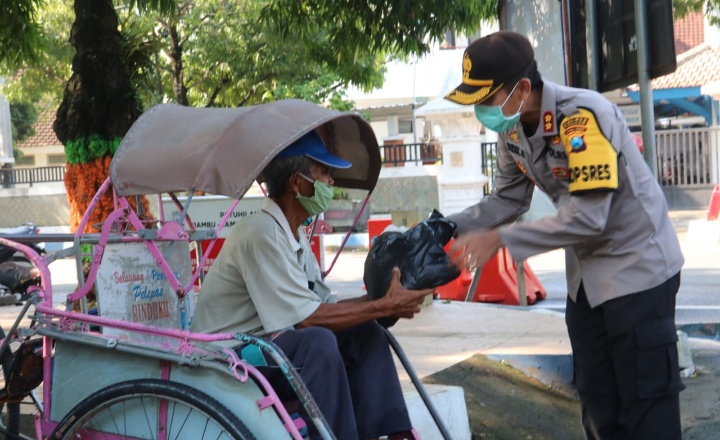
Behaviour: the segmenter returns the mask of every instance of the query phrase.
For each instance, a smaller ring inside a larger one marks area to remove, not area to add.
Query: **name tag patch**
[[[570,171],[568,168],[558,167],[554,167],[552,170],[553,175],[557,178],[562,179],[568,179],[570,176]]]

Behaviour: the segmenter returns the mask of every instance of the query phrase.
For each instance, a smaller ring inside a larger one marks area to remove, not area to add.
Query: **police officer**
[[[661,189],[645,163],[619,109],[595,91],[560,86],[540,77],[530,42],[520,34],[502,30],[473,42],[464,53],[462,83],[444,98],[454,102],[474,106],[476,117],[485,127],[499,133],[494,192],[475,205],[447,218],[458,223],[459,236],[453,252],[461,252],[460,262],[470,268],[481,267],[505,246],[517,261],[558,248],[565,248],[568,292],[566,321],[573,352],[576,384],[582,407],[582,423],[587,439],[681,439],[679,393],[684,388],[679,376],[674,319],[675,300],[684,261]],[[535,185],[548,195],[558,210],[556,215],[525,223],[511,223],[528,210]]]

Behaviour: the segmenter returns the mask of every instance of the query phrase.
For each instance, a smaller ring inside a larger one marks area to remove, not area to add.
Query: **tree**
[[[22,158],[22,151],[16,146],[21,142],[36,134],[35,133],[34,125],[37,121],[38,117],[38,111],[36,106],[32,102],[26,101],[21,102],[10,102],[10,111],[11,125],[13,144],[13,155],[16,160]]]
[[[704,13],[707,17],[709,23],[716,26],[720,26],[720,0],[673,0],[673,7],[675,18],[683,18],[690,12],[702,12],[704,9]]]
[[[128,10],[138,10],[142,16],[158,10],[165,19],[164,31],[172,42],[169,58],[172,64],[174,96],[181,102],[201,102],[205,105],[241,105],[300,94],[312,97],[311,83],[336,102],[340,97],[336,91],[343,85],[337,78],[366,86],[377,85],[380,64],[385,56],[404,56],[423,53],[428,50],[428,42],[441,38],[447,30],[475,31],[483,19],[495,15],[496,2],[492,0],[425,0],[420,8],[415,0],[378,0],[373,2],[338,0],[260,0],[248,1],[208,0],[204,2],[189,0],[130,0]],[[66,174],[66,186],[71,207],[71,225],[74,229],[96,190],[108,175],[107,166],[121,139],[141,112],[140,91],[133,86],[132,60],[124,56],[137,40],[123,39],[117,12],[111,0],[74,0],[75,19],[68,38],[75,50],[70,78],[67,82],[54,126],[56,134],[64,145],[69,164]],[[0,0],[0,43],[8,42],[7,48],[0,49],[0,65],[23,66],[37,62],[41,44],[36,17],[41,0]],[[113,205],[110,197],[104,199],[88,227],[103,220]],[[229,43],[232,32],[244,32],[244,52]],[[204,25],[201,33],[179,21],[179,16],[188,16],[189,22]],[[162,79],[146,91],[160,90],[166,85]],[[191,42],[201,41],[193,51],[182,52]],[[246,19],[258,10],[260,20]],[[229,66],[246,68],[239,73]],[[198,66],[197,73],[186,66]]]
[[[428,42],[441,41],[445,33],[450,29],[471,34],[479,28],[480,20],[496,17],[497,2],[490,0],[425,0],[421,2],[414,0],[376,0],[371,2],[358,0],[277,0],[267,3],[262,12],[264,21],[285,39],[299,39],[310,47],[325,47],[329,49],[319,51],[319,56],[327,61],[350,66],[356,61],[361,53],[388,52],[392,54],[411,55],[422,55],[429,50]],[[323,35],[322,42],[315,39],[319,35]]]
[[[166,18],[150,16],[143,17],[143,27],[150,30],[152,41],[159,42],[162,48],[157,65],[160,80],[154,86],[144,88],[151,93],[142,96],[145,103],[173,100],[183,105],[200,106],[240,106],[260,103],[283,98],[296,97],[347,108],[350,104],[342,100],[343,90],[351,83],[368,88],[381,85],[384,59],[381,53],[366,53],[350,68],[326,63],[317,57],[318,48],[311,48],[296,39],[282,39],[261,21],[262,2],[255,0],[242,0],[229,3],[223,0],[209,0],[204,2],[186,3],[178,7],[175,14]]]
[[[110,161],[122,138],[141,113],[136,94],[131,84],[127,61],[123,57],[122,46],[117,14],[111,0],[74,0],[75,20],[71,28],[70,41],[75,50],[73,61],[73,72],[67,84],[53,127],[58,139],[64,144],[68,163],[65,175],[65,183],[71,214],[70,223],[71,229],[75,230],[95,194],[107,177]],[[106,194],[100,201],[85,228],[85,232],[91,232],[94,225],[102,222],[113,209],[113,199],[111,194]]]

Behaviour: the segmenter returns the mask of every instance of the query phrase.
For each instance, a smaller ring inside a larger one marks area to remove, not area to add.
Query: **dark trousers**
[[[618,440],[648,440],[681,439],[679,392],[684,389],[679,374],[675,318],[675,300],[680,281],[679,273],[657,287],[608,301],[594,308],[589,307],[583,285],[580,286],[576,303],[567,298],[566,319],[574,359],[576,384],[581,403],[583,428],[587,439]]]
[[[292,362],[318,405],[336,437],[341,440],[368,439],[410,430],[411,424],[385,332],[374,320],[336,333],[320,327],[313,327],[283,332],[273,340]],[[277,368],[261,368],[282,399],[295,397],[287,382]],[[314,425],[307,418],[311,439],[319,438]]]

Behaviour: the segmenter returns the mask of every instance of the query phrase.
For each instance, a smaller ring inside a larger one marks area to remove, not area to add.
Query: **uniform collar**
[[[554,84],[548,81],[543,80],[543,89],[541,101],[540,124],[536,132],[532,137],[541,137],[554,136],[558,134],[558,119],[556,109],[556,89]]]
[[[295,237],[285,215],[277,203],[268,197],[266,197],[263,202],[262,210],[272,217],[273,217],[276,222],[286,234],[294,252],[298,252],[301,248],[301,245]]]

